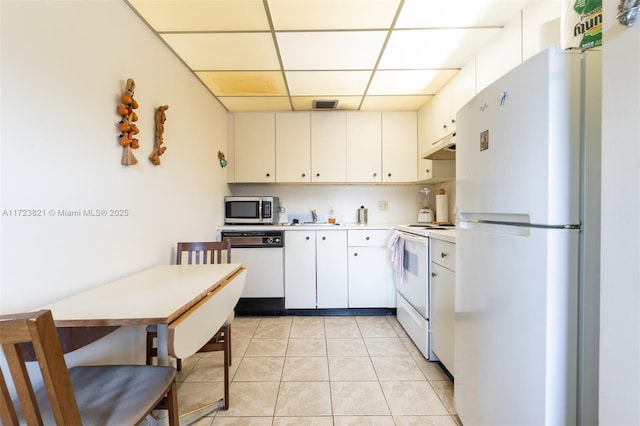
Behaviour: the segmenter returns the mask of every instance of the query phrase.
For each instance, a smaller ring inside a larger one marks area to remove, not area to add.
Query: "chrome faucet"
[[[316,223],[317,221],[317,214],[315,209],[313,210],[311,210],[312,220],[313,223]]]

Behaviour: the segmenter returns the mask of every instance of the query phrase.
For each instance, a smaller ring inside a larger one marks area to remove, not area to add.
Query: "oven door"
[[[429,295],[428,287],[429,279],[429,238],[401,232],[401,237],[404,241],[403,266],[403,278],[400,282],[396,281],[396,289],[404,298],[418,313],[426,319],[429,319],[429,303],[428,299]]]

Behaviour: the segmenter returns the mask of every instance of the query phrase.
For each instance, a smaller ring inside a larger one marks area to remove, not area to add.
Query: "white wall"
[[[222,196],[228,193],[225,170],[218,165],[217,150],[226,151],[226,110],[121,0],[85,1],[1,1],[1,92],[2,96],[1,137],[1,256],[0,311],[4,313],[27,310],[156,264],[172,263],[175,243],[180,240],[215,238],[216,226],[222,222]],[[134,151],[139,163],[131,168],[120,165],[116,109],[127,78],[135,79],[141,148]],[[168,104],[164,141],[168,148],[158,167],[146,159],[153,149],[155,107]],[[58,210],[117,209],[127,210],[126,217],[60,217]],[[130,349],[122,355],[133,357],[141,340],[125,332],[120,345]],[[40,209],[42,217],[16,217],[19,209]]]
[[[363,205],[368,209],[368,223],[384,224],[407,223],[416,221],[419,207],[418,198],[419,192],[422,187],[429,187],[433,191],[433,185],[418,185],[414,184],[400,185],[322,185],[310,184],[306,185],[262,184],[231,184],[234,195],[270,195],[280,197],[280,202],[285,208],[287,214],[310,214],[310,209],[316,209],[319,215],[328,215],[330,208],[333,207],[338,221],[348,223],[353,223],[357,222],[356,210]],[[378,209],[378,201],[388,201],[388,208],[385,212]],[[431,201],[432,208],[435,208],[435,193]]]
[[[603,64],[603,140],[602,163],[602,217],[600,373],[600,425],[640,425],[640,326],[640,168],[640,39],[640,21],[633,28],[618,24],[615,18],[619,1],[604,1]]]

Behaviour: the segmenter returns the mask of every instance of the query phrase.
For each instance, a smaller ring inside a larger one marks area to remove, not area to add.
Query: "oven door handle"
[[[429,237],[417,236],[413,235],[400,231],[398,231],[401,237],[402,238],[408,241],[416,242],[417,243],[428,244]]]

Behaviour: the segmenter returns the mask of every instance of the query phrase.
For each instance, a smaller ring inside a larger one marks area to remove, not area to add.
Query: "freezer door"
[[[520,216],[525,223],[548,225],[579,224],[580,168],[580,147],[581,63],[579,54],[557,52],[553,47],[533,57],[482,91],[457,113],[456,156],[456,192],[457,210],[463,218],[465,213],[489,213]]]
[[[455,335],[455,407],[465,426],[494,424],[543,425],[572,425],[576,423],[578,264],[579,231],[461,223],[457,231],[456,244]]]

